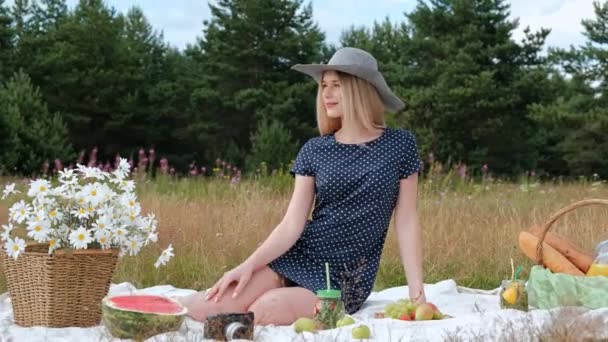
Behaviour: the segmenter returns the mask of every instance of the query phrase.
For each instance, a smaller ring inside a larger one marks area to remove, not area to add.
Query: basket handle
[[[543,265],[543,257],[542,249],[543,241],[552,225],[560,218],[571,211],[581,207],[592,205],[608,205],[608,200],[604,199],[588,199],[575,202],[559,210],[552,215],[544,224],[542,228],[542,233],[540,237],[538,242],[536,251],[537,257],[537,262],[539,265]]]

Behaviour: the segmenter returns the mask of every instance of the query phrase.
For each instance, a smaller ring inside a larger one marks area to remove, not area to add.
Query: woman
[[[312,317],[317,298],[314,292],[326,288],[325,263],[330,263],[332,289],[342,289],[342,298],[349,313],[357,312],[371,291],[393,210],[398,241],[408,281],[410,299],[419,303],[425,302],[422,268],[421,233],[416,210],[417,179],[420,163],[414,136],[407,130],[385,128],[384,109],[396,112],[404,108],[403,102],[392,93],[377,68],[376,59],[370,54],[357,48],[342,48],[335,53],[327,65],[295,65],[294,69],[309,75],[319,82],[317,98],[317,118],[320,135],[307,141],[300,150],[291,171],[295,178],[294,191],[285,216],[259,248],[239,266],[226,273],[208,290],[182,299],[193,319],[204,320],[209,315],[221,312],[254,311],[256,324],[288,325],[300,317]],[[311,220],[306,220],[315,202]]]

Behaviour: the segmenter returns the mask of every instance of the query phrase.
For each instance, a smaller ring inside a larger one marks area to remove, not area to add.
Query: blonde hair
[[[340,82],[340,88],[342,92],[342,103],[343,113],[342,118],[332,118],[327,115],[322,95],[322,86],[323,74],[319,83],[316,103],[317,111],[317,123],[320,134],[325,135],[339,130],[342,126],[343,119],[351,124],[359,125],[364,128],[370,130],[385,127],[384,113],[385,109],[384,105],[375,87],[366,81],[346,73],[337,72]]]

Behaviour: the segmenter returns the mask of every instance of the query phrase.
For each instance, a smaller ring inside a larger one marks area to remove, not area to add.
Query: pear
[[[432,306],[426,303],[419,305],[415,313],[415,319],[416,321],[429,320],[433,319],[433,318],[435,311]]]

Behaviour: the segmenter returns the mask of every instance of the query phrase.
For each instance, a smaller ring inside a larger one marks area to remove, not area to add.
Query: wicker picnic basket
[[[55,327],[87,327],[99,324],[101,317],[101,300],[107,295],[113,274],[115,270],[118,258],[118,249],[110,249],[104,250],[98,249],[76,250],[70,253],[60,250],[55,251],[52,256],[48,254],[48,245],[42,244],[32,244],[27,246],[25,252],[16,259],[10,258],[3,252],[3,266],[12,305],[15,323],[24,327],[36,326]]]
[[[530,305],[540,309],[549,309],[564,306],[581,306],[593,309],[608,307],[608,277],[598,276],[591,277],[587,276],[577,276],[560,273],[554,273],[543,266],[543,255],[542,251],[544,239],[554,223],[567,214],[579,208],[594,205],[608,205],[608,199],[586,199],[571,204],[557,211],[543,224],[536,251],[537,265],[533,266],[531,270],[527,287],[530,295]]]

